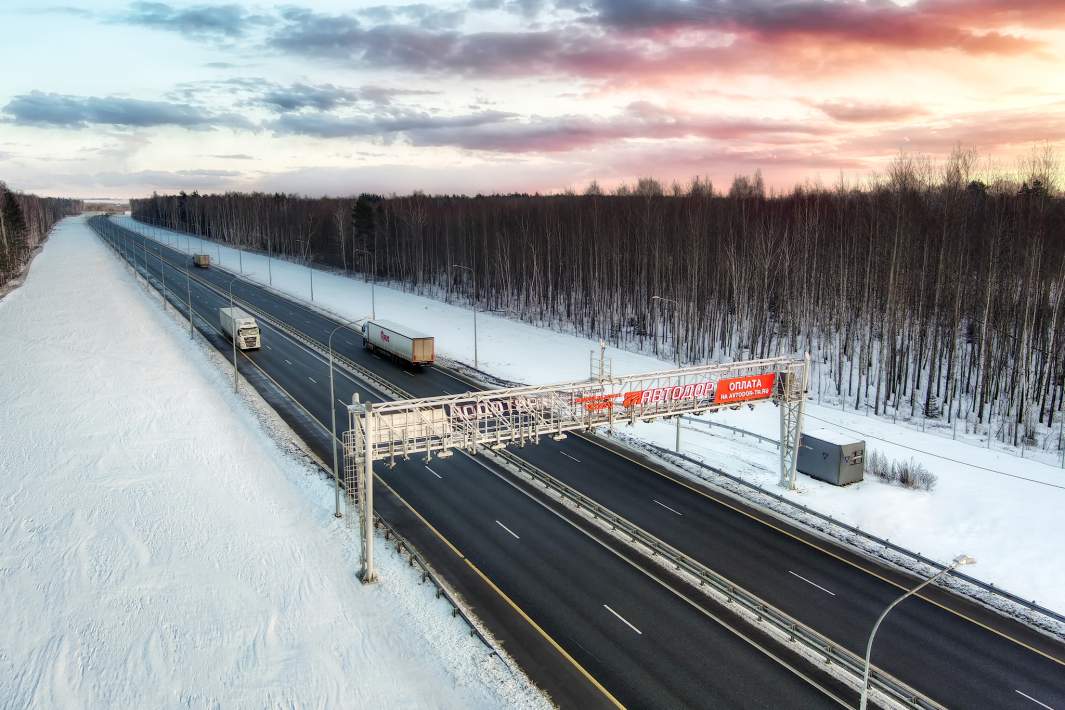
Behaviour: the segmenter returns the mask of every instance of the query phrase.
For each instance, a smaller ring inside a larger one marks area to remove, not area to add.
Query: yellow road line
[[[506,602],[560,654],[569,662],[599,691],[617,708],[625,707],[588,671],[574,658],[548,633],[538,624],[513,600],[441,533],[430,523],[387,483],[375,474],[375,478],[390,491],[417,517],[479,576],[482,580]]]

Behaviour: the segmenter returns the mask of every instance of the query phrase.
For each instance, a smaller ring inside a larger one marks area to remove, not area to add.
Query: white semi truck
[[[261,348],[261,340],[260,331],[254,317],[239,308],[231,308],[227,307],[219,309],[219,316],[221,327],[224,333],[232,339],[241,350],[256,349]]]
[[[363,326],[363,346],[372,352],[384,352],[406,363],[417,365],[431,365],[435,358],[434,338],[394,322],[383,320],[367,320]]]

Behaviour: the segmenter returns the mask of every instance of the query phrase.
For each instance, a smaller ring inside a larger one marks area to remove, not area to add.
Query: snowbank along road
[[[546,707],[538,693],[488,656],[398,555],[381,550],[382,586],[361,588],[353,575],[358,552],[345,525],[334,520],[332,490],[312,469],[277,447],[257,414],[225,388],[226,377],[134,283],[134,278],[81,221],[71,217],[57,226],[23,286],[0,302],[0,431],[4,449],[0,465],[0,708],[501,707]]]

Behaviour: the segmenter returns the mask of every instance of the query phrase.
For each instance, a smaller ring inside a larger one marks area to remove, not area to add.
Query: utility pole
[[[267,240],[267,251],[268,271],[268,275],[269,285],[272,286],[272,260],[271,255],[272,251],[270,242],[271,241]],[[259,237],[260,243],[262,240],[262,236],[260,233]]]
[[[479,370],[478,347],[477,318],[477,291],[476,272],[471,268],[467,266],[452,264],[450,268],[456,268],[471,272],[473,283],[473,319],[474,331],[473,335],[474,341],[474,368]]]
[[[142,247],[144,263],[145,286],[147,291],[149,285],[148,257],[147,242],[147,238],[145,235],[141,235]]]
[[[655,295],[650,299],[674,304],[674,322],[672,336],[677,369],[681,369],[681,357],[678,339],[678,326],[679,304],[676,300]],[[681,416],[674,417],[675,425],[675,449],[679,454],[681,447]]]
[[[193,313],[191,297],[191,283],[189,269],[189,264],[186,260],[185,265],[186,280],[187,290],[188,308],[189,324],[189,334],[190,340],[194,338],[194,334]]]
[[[232,288],[235,281],[240,277],[236,276],[229,281],[230,313],[230,317],[233,322],[231,335],[233,364],[233,385],[234,393],[238,392],[238,379],[236,343],[237,339],[237,329],[235,326],[235,318],[233,313],[234,303],[233,292]]]
[[[370,257],[372,265],[371,283],[371,318],[376,320],[375,299],[376,269],[376,253],[371,254],[371,252],[366,249],[356,248],[354,251],[358,253],[363,253]]]
[[[162,288],[162,294],[164,309],[164,314],[167,310],[166,286],[165,281],[165,266],[162,257],[161,248],[160,246],[157,253],[159,257]]]

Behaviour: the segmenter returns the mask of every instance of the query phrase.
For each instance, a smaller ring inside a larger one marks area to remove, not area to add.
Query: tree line
[[[4,182],[0,180],[0,288],[21,274],[38,245],[43,242],[52,226],[65,216],[81,212],[82,204],[79,200],[43,197],[11,191]]]
[[[669,189],[649,178],[606,195],[595,183],[582,195],[407,196],[312,199],[280,194],[158,195],[132,202],[132,216],[228,243],[387,281],[416,293],[467,303],[529,322],[673,358],[682,363],[760,357],[809,349],[815,356],[818,391],[828,391],[844,406],[900,417],[963,423],[1014,444],[1058,446],[1056,420],[1063,408],[1065,373],[1062,296],[1065,292],[1065,200],[1056,191],[1053,155],[1034,156],[1021,177],[976,178],[974,153],[958,150],[941,165],[903,154],[884,175],[861,187],[799,187],[787,194],[767,195],[760,175],[738,177],[724,195],[703,179]]]

